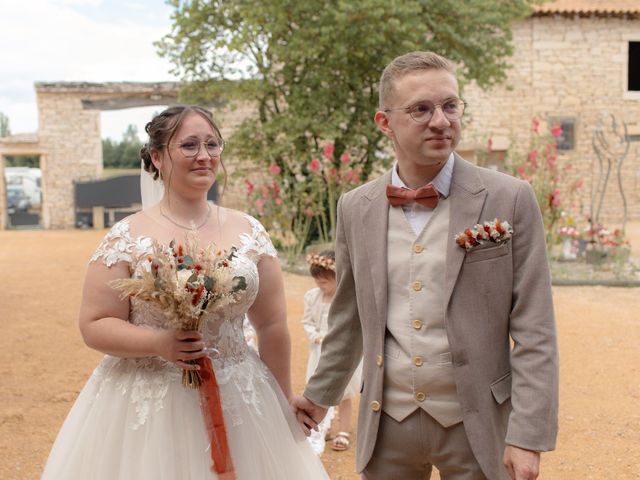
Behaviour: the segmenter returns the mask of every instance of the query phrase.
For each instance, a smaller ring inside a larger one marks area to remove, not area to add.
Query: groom
[[[294,400],[299,419],[311,427],[322,419],[328,406],[337,404],[362,354],[364,370],[358,429],[357,469],[365,480],[428,479],[434,465],[444,480],[481,479],[537,479],[541,451],[553,450],[557,431],[558,357],[550,281],[540,211],[529,183],[472,165],[453,152],[460,139],[464,108],[451,62],[431,52],[413,52],[394,59],[383,71],[379,87],[379,109],[374,116],[377,127],[392,141],[397,164],[385,175],[344,195],[339,201],[336,251],[337,285],[319,365],[302,395]],[[504,231],[510,225],[514,232],[495,241],[468,241],[469,250],[455,242],[456,234],[498,218]]]

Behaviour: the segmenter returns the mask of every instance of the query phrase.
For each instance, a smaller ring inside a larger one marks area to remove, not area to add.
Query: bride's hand
[[[198,365],[189,362],[206,356],[205,346],[201,334],[196,331],[189,331],[168,329],[166,330],[158,330],[156,351],[158,355],[185,370],[196,370],[200,368]]]

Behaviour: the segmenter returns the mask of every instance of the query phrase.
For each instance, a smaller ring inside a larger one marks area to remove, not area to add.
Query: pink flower
[[[346,152],[340,156],[340,161],[344,164],[348,164],[350,161],[350,155]]]
[[[549,206],[552,207],[556,207],[560,206],[561,202],[560,195],[560,191],[559,189],[555,189],[551,194],[549,200]]]
[[[532,131],[537,134],[538,132],[539,134],[539,129],[540,121],[536,118],[534,118],[532,122]]]
[[[357,176],[356,172],[352,169],[348,169],[343,175],[343,179],[348,183],[351,183],[356,181],[357,180]]]
[[[320,168],[321,165],[319,160],[315,158],[313,159],[312,159],[309,165],[309,169],[313,172],[318,172]]]
[[[581,189],[584,185],[584,181],[581,179],[580,179],[575,182],[575,188],[576,190]]]
[[[257,207],[260,214],[264,213],[263,212],[264,201],[261,199],[257,199],[255,202],[256,207]]]
[[[247,192],[249,196],[250,195],[252,194],[254,190],[254,186],[249,180],[245,179],[244,182],[247,188]]]
[[[538,155],[538,150],[536,149],[532,150],[534,151],[529,152],[528,157],[529,161],[533,163],[535,162]]]
[[[552,136],[556,138],[558,138],[563,135],[561,134],[563,133],[562,128],[559,124],[557,124],[552,127],[551,132]]]
[[[275,204],[279,206],[282,205],[282,199],[279,197],[275,199]]]
[[[273,175],[275,176],[280,174],[281,170],[281,169],[277,164],[273,163],[269,166],[269,172]]]
[[[333,143],[329,143],[324,146],[324,154],[325,158],[329,159],[333,158],[334,149],[334,145]]]
[[[271,186],[271,190],[272,189],[274,193],[274,197],[279,197],[280,195],[280,188],[279,184],[274,181]]]

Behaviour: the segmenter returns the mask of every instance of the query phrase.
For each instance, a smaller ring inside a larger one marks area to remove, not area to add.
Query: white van
[[[5,167],[5,176],[7,188],[16,189],[21,190],[25,197],[27,197],[32,208],[40,208],[41,204],[41,171],[39,168],[17,167]]]

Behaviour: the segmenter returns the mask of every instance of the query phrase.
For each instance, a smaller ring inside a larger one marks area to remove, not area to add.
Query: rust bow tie
[[[415,202],[427,208],[433,208],[437,207],[439,194],[435,187],[431,184],[413,190],[388,184],[386,188],[386,194],[390,205],[395,207]]]

